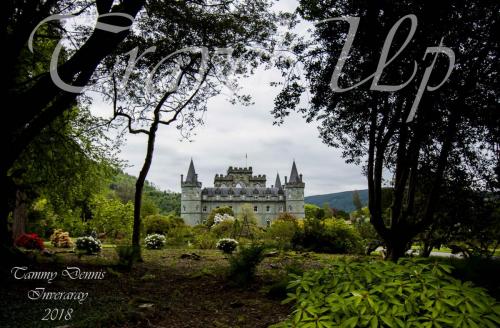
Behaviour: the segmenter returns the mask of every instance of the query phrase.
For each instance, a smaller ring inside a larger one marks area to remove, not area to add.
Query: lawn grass
[[[143,262],[137,263],[131,270],[118,266],[118,257],[113,244],[106,244],[99,255],[78,255],[70,249],[53,248],[50,243],[46,245],[54,256],[37,255],[31,263],[26,264],[31,270],[60,272],[68,266],[77,266],[83,271],[105,271],[105,280],[71,280],[59,277],[50,284],[41,280],[15,280],[9,272],[0,287],[0,327],[54,327],[69,324],[74,327],[263,327],[284,320],[290,312],[290,305],[282,305],[280,301],[285,297],[289,273],[301,273],[306,270],[324,268],[334,259],[348,255],[319,254],[311,252],[279,251],[271,252],[258,267],[256,279],[246,288],[235,287],[227,278],[228,256],[216,250],[204,250],[189,248],[168,248],[161,250],[142,250]],[[452,274],[463,280],[472,280],[477,285],[487,288],[493,296],[498,298],[500,294],[496,281],[500,273],[500,261],[472,263],[462,259],[431,258],[451,264],[456,268]],[[83,305],[73,301],[33,301],[28,299],[27,292],[41,286],[51,291],[82,291],[90,293]],[[41,321],[46,308],[70,308],[74,310],[70,321]],[[380,259],[380,256],[372,256],[365,259]]]
[[[53,248],[49,243],[46,247],[55,254],[51,256],[37,255],[32,263],[27,265],[31,271],[56,271],[60,275],[50,284],[43,280],[15,280],[10,273],[1,285],[0,312],[0,327],[54,327],[69,324],[73,327],[262,327],[284,320],[289,313],[289,306],[280,304],[283,295],[269,294],[273,286],[287,277],[289,268],[294,267],[301,271],[324,266],[334,255],[288,252],[277,252],[268,257],[259,265],[255,281],[246,289],[231,285],[227,278],[228,263],[227,256],[216,250],[169,248],[161,250],[142,250],[143,262],[138,263],[129,271],[125,268],[117,266],[118,256],[112,246],[104,247],[99,255],[78,255],[70,249]],[[82,304],[72,301],[54,301],[28,300],[28,291],[41,287],[54,291],[81,291],[89,293],[88,299]],[[60,277],[62,270],[69,266],[77,266],[83,271],[105,271],[105,280],[72,280]],[[70,321],[42,321],[46,308],[70,308],[74,310]],[[200,258],[189,257],[193,253],[197,254]]]

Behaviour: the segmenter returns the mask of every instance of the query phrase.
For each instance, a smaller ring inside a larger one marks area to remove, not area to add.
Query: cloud
[[[251,94],[255,105],[248,107],[230,104],[222,95],[209,100],[204,125],[197,128],[192,142],[180,141],[179,131],[172,126],[160,126],[157,137],[154,156],[148,179],[161,188],[180,192],[180,174],[186,175],[190,158],[193,158],[196,170],[204,186],[212,186],[215,173],[225,173],[229,166],[252,166],[255,174],[266,174],[268,185],[274,184],[277,171],[284,183],[284,176],[289,176],[294,158],[306,185],[305,190],[306,195],[310,195],[366,188],[366,180],[361,173],[361,167],[345,163],[339,150],[330,148],[323,144],[318,136],[317,123],[307,124],[300,115],[292,113],[286,120],[284,126],[275,126],[270,112],[274,105],[274,98],[279,90],[270,86],[269,82],[281,80],[279,71],[258,69],[255,74],[241,82],[242,93]],[[146,149],[146,136],[129,134],[120,156],[131,165],[126,171],[137,176],[143,163]],[[92,107],[93,112],[103,116],[109,115],[111,107],[96,99]],[[294,1],[284,1],[279,9],[293,10],[295,5]],[[244,156],[248,154],[248,162]]]

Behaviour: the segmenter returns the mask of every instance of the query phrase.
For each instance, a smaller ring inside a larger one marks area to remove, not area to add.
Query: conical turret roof
[[[191,159],[188,171],[185,182],[189,183],[193,183],[197,182],[196,174],[194,166],[193,160]]]
[[[291,172],[290,176],[289,183],[293,184],[294,183],[299,183],[301,182],[299,176],[296,166],[295,161],[293,161],[292,169]]]
[[[280,179],[279,173],[277,173],[275,184],[276,189],[277,188],[281,188],[282,186]]]

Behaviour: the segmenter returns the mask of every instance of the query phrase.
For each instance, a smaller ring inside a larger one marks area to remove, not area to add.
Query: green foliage
[[[145,237],[145,245],[147,249],[162,249],[166,244],[166,239],[164,235],[160,234],[150,234]]]
[[[208,233],[203,233],[195,236],[194,242],[194,246],[197,248],[202,249],[214,249],[216,248],[217,240],[214,236]]]
[[[237,247],[239,243],[234,239],[230,238],[223,238],[219,240],[216,245],[216,248],[227,254],[232,254],[233,252]]]
[[[292,240],[295,235],[299,229],[298,225],[297,220],[292,221],[277,219],[272,224],[266,232],[267,237],[271,239],[274,243],[275,242],[277,247],[281,249],[287,249],[291,248],[292,244]]]
[[[31,210],[35,210],[33,206],[41,200],[46,202],[45,208],[49,211],[56,226],[77,235],[83,232],[82,222],[90,218],[89,203],[92,196],[104,190],[114,169],[120,163],[116,158],[116,142],[110,139],[106,134],[103,120],[93,117],[88,109],[81,106],[72,108],[59,117],[44,129],[30,144],[24,151],[11,169],[10,174],[21,191],[28,195],[27,201]],[[41,233],[48,218],[36,211],[28,214],[28,224]],[[49,231],[42,231],[45,236]]]
[[[316,219],[306,219],[302,229],[298,230],[293,239],[292,243],[295,248],[303,248],[317,252],[351,254],[362,252],[361,238],[356,230],[344,220],[330,219],[326,219],[321,221]]]
[[[227,214],[231,216],[234,216],[234,212],[233,211],[230,207],[226,206],[221,207],[217,208],[216,208],[211,211],[207,219],[206,224],[209,228],[210,227],[213,225],[214,225],[214,219],[217,214],[218,214],[222,215]]]
[[[363,246],[365,250],[365,254],[369,255],[373,251],[382,244],[382,240],[377,232],[373,226],[370,222],[368,218],[362,218],[364,219],[359,219],[354,222],[354,226],[356,230],[361,237]]]
[[[182,227],[185,225],[183,219],[172,214],[166,216],[157,214],[156,215],[152,215],[145,217],[143,221],[145,233],[150,234],[155,233],[164,234],[168,234],[170,230],[178,227]]]
[[[211,233],[212,233],[218,238],[227,237],[231,237],[235,235],[235,221],[233,220],[225,220],[217,224],[212,225],[210,229]]]
[[[253,243],[248,246],[242,246],[237,253],[229,257],[230,268],[229,271],[229,277],[236,285],[241,286],[247,285],[249,283],[253,280],[258,264],[264,259],[264,254],[265,246]]]
[[[159,210],[159,214],[166,215],[171,214],[180,215],[180,195],[181,194],[169,191],[162,191],[152,183],[146,180],[143,189],[143,206],[147,206],[142,208],[141,209],[141,213],[144,217],[153,214],[158,214],[155,209]],[[137,178],[121,171],[118,171],[113,177],[109,187],[118,198],[122,200],[123,203],[132,202],[134,201],[135,185]]]
[[[127,237],[131,235],[133,222],[133,204],[130,202],[123,204],[119,199],[112,199],[102,195],[97,195],[92,200],[90,204],[92,212],[92,220],[89,221],[89,226],[100,234],[104,234],[108,238],[113,238],[117,239]]]
[[[134,247],[129,245],[117,245],[115,248],[116,253],[118,257],[118,266],[126,268],[131,268],[136,261],[137,260],[136,255],[138,254],[134,251]]]
[[[167,245],[178,246],[183,246],[187,244],[189,240],[193,238],[193,233],[191,227],[184,225],[180,225],[182,226],[177,226],[170,229],[167,234],[166,237],[166,241]]]
[[[462,283],[448,275],[452,267],[443,264],[401,259],[398,263],[377,261],[365,262],[345,258],[334,261],[330,267],[317,271],[308,271],[302,276],[293,275],[293,280],[289,285],[290,292],[284,303],[294,302],[294,310],[290,318],[272,327],[284,327],[416,327],[497,327],[500,323],[500,305],[482,289],[475,287],[469,282]]]
[[[323,219],[324,217],[324,213],[322,209],[316,205],[312,204],[306,204],[304,205],[305,217],[307,219]]]

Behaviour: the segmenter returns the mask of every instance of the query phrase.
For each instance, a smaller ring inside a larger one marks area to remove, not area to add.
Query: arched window
[[[206,212],[207,211],[207,207],[205,206],[203,206],[203,212]]]
[[[258,207],[256,206],[254,206],[254,212],[258,212]]]
[[[270,227],[271,223],[270,219],[268,218],[266,221],[266,226],[269,227]]]
[[[270,206],[268,206],[270,205],[266,206],[266,212],[270,212]]]
[[[186,211],[186,206],[183,206],[183,211]]]
[[[288,210],[289,208],[289,212],[293,211],[292,210],[292,206],[290,204]]]

